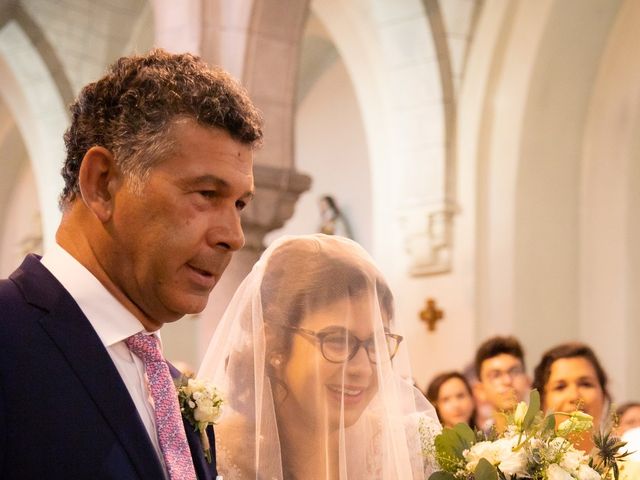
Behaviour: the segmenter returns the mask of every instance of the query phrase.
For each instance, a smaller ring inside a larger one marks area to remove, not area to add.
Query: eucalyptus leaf
[[[523,423],[523,429],[526,430],[530,428],[534,421],[536,416],[540,410],[540,397],[539,392],[534,388],[530,393],[529,405]]]
[[[543,427],[543,432],[546,434],[552,433],[554,431],[555,427],[555,417],[553,414],[549,414],[544,420]]]
[[[484,458],[481,458],[478,463],[474,472],[475,480],[498,480],[498,473],[496,467]]]
[[[434,473],[429,477],[429,480],[456,480],[456,477],[451,473],[443,471],[439,471]]]
[[[474,431],[465,423],[459,423],[454,426],[454,430],[458,435],[461,439],[464,445],[464,450],[469,448],[476,442],[476,437]]]
[[[465,442],[459,434],[454,429],[448,428],[444,428],[442,432],[436,437],[435,442],[436,449],[438,453],[450,458],[462,459],[462,452],[466,449]]]

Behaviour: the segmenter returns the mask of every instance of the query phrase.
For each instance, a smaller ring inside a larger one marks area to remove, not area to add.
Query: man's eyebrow
[[[211,174],[206,174],[195,177],[189,178],[184,179],[184,184],[191,185],[211,185],[215,186],[219,188],[226,189],[230,188],[229,183],[225,180],[221,178]],[[251,200],[255,196],[254,189],[247,191],[240,196],[240,198]]]
[[[192,184],[211,184],[219,187],[228,188],[229,186],[228,182],[221,178],[211,174],[200,175],[200,176],[185,178],[183,183]]]

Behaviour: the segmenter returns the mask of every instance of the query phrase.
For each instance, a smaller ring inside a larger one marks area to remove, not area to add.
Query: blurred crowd
[[[580,410],[592,416],[594,428],[601,431],[610,430],[633,445],[640,436],[640,402],[630,401],[616,405],[608,389],[608,376],[593,349],[584,343],[572,342],[557,345],[545,352],[533,370],[533,379],[527,372],[522,344],[513,336],[496,336],[486,340],[477,349],[473,364],[463,372],[450,371],[437,374],[426,387],[425,394],[435,407],[442,425],[450,428],[462,422],[472,427],[487,432],[494,430],[499,433],[505,429],[508,415],[520,401],[528,401],[530,389],[535,389],[539,392],[543,411],[566,412]],[[588,452],[593,448],[592,431],[574,437],[574,445]]]

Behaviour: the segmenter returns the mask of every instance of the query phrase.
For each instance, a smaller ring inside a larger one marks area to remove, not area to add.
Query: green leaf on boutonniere
[[[475,480],[498,480],[498,473],[496,467],[492,465],[489,461],[484,458],[481,458],[478,463],[474,472]]]
[[[530,392],[530,396],[528,409],[523,422],[523,429],[526,430],[530,428],[532,424],[540,410],[540,396],[538,391],[535,389]]]

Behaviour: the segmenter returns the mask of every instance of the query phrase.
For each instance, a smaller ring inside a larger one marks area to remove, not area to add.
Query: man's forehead
[[[504,353],[488,358],[483,361],[481,367],[481,371],[485,371],[489,370],[498,369],[510,368],[514,366],[522,366],[522,362],[519,358],[507,353]]]

